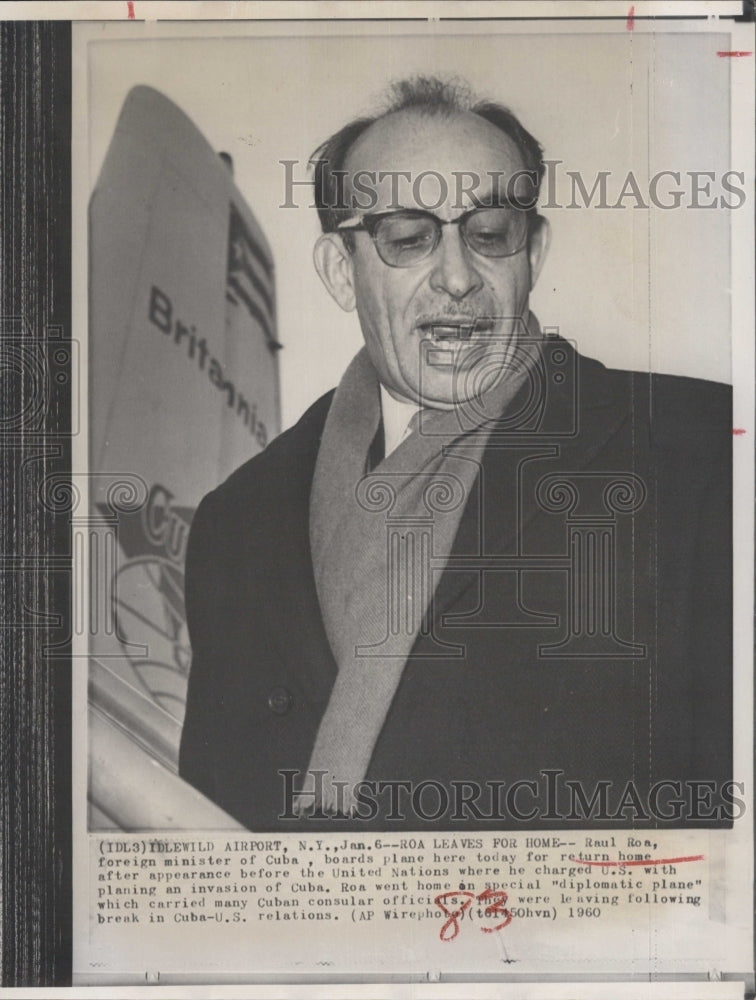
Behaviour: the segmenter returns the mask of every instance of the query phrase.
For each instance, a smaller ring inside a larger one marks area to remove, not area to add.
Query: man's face
[[[477,371],[507,368],[503,360],[524,331],[528,316],[528,298],[545,252],[545,222],[520,252],[504,258],[485,257],[466,246],[458,225],[443,226],[439,243],[432,255],[411,267],[391,267],[381,259],[370,235],[363,231],[353,233],[354,246],[348,262],[349,276],[367,350],[383,384],[395,397],[445,409],[481,390]],[[362,170],[378,178],[381,171],[392,172],[376,185],[377,203],[370,208],[370,214],[397,209],[429,209],[443,221],[453,221],[481,203],[485,204],[493,191],[507,192],[507,179],[525,170],[516,144],[494,126],[471,113],[432,117],[409,111],[393,114],[375,123],[360,138],[347,157],[346,203],[354,196],[366,199],[352,188],[349,180]],[[429,174],[418,184],[415,180],[428,170],[444,175],[445,185]],[[448,196],[438,208],[434,206],[443,192]],[[410,176],[392,180],[399,170]]]

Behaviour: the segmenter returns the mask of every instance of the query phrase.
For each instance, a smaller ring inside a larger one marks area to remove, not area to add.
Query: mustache
[[[467,302],[463,304],[451,302],[447,303],[430,304],[419,309],[414,323],[419,324],[436,320],[461,320],[469,322],[478,319],[496,319],[496,311],[489,302]]]
[[[501,318],[495,309],[488,307],[480,307],[482,308],[450,309],[443,308],[423,310],[416,315],[413,322],[413,326],[424,326],[436,323],[459,323],[472,326],[481,325],[490,325]]]

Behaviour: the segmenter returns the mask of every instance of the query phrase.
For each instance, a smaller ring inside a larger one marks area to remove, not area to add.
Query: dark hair
[[[349,151],[362,134],[378,120],[400,111],[413,110],[428,116],[449,116],[455,113],[469,111],[491,123],[514,141],[522,157],[526,171],[535,179],[535,202],[545,169],[542,146],[522,125],[514,114],[506,107],[494,102],[476,100],[467,84],[457,79],[446,80],[436,77],[417,76],[390,84],[386,105],[379,113],[353,120],[321,144],[312,154],[309,161],[313,171],[315,201],[323,232],[332,232],[347,213],[343,189],[344,167]]]

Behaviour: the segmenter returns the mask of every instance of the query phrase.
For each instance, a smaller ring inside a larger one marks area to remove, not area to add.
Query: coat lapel
[[[558,343],[574,362],[577,392],[567,385],[548,394],[536,428],[524,434],[508,429],[492,435],[484,452],[479,476],[464,509],[449,561],[438,581],[432,608],[433,619],[438,623],[455,609],[461,598],[480,583],[480,570],[455,568],[455,561],[469,565],[470,557],[520,554],[523,531],[541,511],[538,505],[520,481],[520,471],[527,459],[540,459],[546,472],[578,472],[590,468],[633,412],[634,375],[620,376],[624,392],[613,391],[608,387],[605,367],[594,360],[580,357],[567,342],[560,339]],[[539,431],[537,427],[564,428],[571,427],[577,415],[576,432],[572,436]]]

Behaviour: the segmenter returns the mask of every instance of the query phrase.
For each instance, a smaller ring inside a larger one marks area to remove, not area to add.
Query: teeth
[[[434,342],[455,341],[469,341],[478,337],[487,337],[493,332],[494,322],[484,319],[472,319],[469,323],[457,323],[449,322],[445,323],[432,321],[424,323],[419,327],[423,335]]]
[[[434,324],[431,328],[432,335],[434,340],[465,339],[470,339],[472,332],[472,326],[468,325]]]

